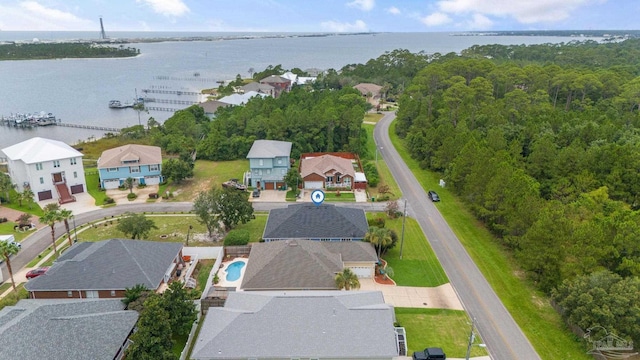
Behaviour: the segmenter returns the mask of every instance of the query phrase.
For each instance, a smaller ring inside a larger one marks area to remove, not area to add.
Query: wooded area
[[[24,60],[47,59],[72,58],[99,58],[130,57],[135,56],[140,53],[139,49],[121,46],[117,47],[84,43],[33,43],[25,44],[18,43],[14,44],[0,44],[0,60]]]

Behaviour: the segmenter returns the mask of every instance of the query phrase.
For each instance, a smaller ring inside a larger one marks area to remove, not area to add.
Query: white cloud
[[[22,31],[26,30],[37,31],[44,31],[87,30],[95,30],[96,26],[95,22],[78,17],[72,13],[49,7],[44,6],[36,1],[22,1],[15,4],[9,5],[4,5],[0,4],[0,29],[11,31]]]
[[[563,20],[569,17],[572,12],[579,7],[599,0],[564,0],[562,1],[552,0],[446,0],[440,0],[437,4],[438,9],[443,13],[459,15],[473,13],[481,15],[488,15],[506,17],[512,17],[521,23],[528,24],[540,22],[553,22]]]
[[[428,26],[437,26],[446,24],[451,22],[452,20],[447,14],[439,12],[437,12],[429,15],[425,17],[421,18],[422,23],[423,23]]]
[[[326,31],[341,32],[355,32],[366,31],[368,30],[367,26],[365,22],[361,20],[357,20],[353,23],[345,23],[333,21],[326,21],[321,23],[321,27]]]
[[[157,13],[167,16],[181,16],[191,11],[182,0],[135,0],[139,3],[143,3],[148,5]]]
[[[474,14],[472,18],[468,23],[468,27],[472,29],[479,30],[490,29],[493,25],[493,21],[492,21],[487,17],[481,14]]]
[[[393,6],[392,6],[388,8],[387,7],[386,12],[387,12],[394,15],[398,15],[401,14],[401,11],[397,8]]]
[[[351,2],[347,3],[347,6],[356,8],[364,11],[368,11],[372,10],[375,6],[375,0],[354,0]]]

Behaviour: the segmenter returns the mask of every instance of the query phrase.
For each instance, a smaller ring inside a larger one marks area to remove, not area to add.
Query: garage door
[[[372,267],[351,267],[352,272],[358,276],[360,278],[371,278],[373,271]]]
[[[160,182],[160,177],[158,176],[145,176],[144,179],[146,185],[158,185]]]
[[[47,191],[38,192],[38,201],[40,201],[52,199],[52,192],[51,190],[47,190]]]
[[[275,184],[272,182],[265,182],[264,185],[265,186],[265,190],[275,190]]]
[[[305,187],[305,189],[322,189],[323,187],[323,182],[321,181],[305,181],[304,185]]]
[[[120,183],[121,182],[117,179],[112,179],[110,180],[105,180],[104,183],[104,188],[108,190],[109,189],[116,189],[119,187]]]

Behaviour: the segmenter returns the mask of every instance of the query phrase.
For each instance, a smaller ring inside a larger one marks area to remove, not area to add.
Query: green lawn
[[[393,279],[399,286],[433,287],[441,285],[449,282],[441,266],[417,222],[411,218],[407,218],[405,226],[405,234],[403,246],[403,260],[399,259],[401,238],[402,218],[396,219],[388,219],[385,214],[378,214],[368,213],[366,218],[371,219],[381,216],[386,218],[386,227],[393,230],[398,234],[399,240],[396,246],[381,257],[394,269]]]
[[[212,268],[216,260],[210,259],[205,259],[203,260],[199,260],[197,265],[197,285],[196,289],[200,292],[204,291],[205,287],[206,287],[208,278]]]
[[[396,318],[400,326],[404,327],[407,333],[408,346],[409,354],[422,350],[427,347],[441,347],[448,357],[465,358],[471,327],[471,322],[465,311],[438,309],[406,308],[395,308]],[[471,357],[486,356],[487,352],[482,348],[478,346],[472,346]],[[475,344],[480,344],[482,341],[476,331],[476,337]]]
[[[550,306],[548,297],[535,290],[533,286],[520,276],[521,272],[513,258],[502,248],[488,230],[467,211],[465,205],[457,200],[449,191],[438,187],[439,174],[420,169],[418,163],[409,156],[401,141],[394,132],[395,122],[389,130],[394,145],[425,190],[437,187],[442,201],[436,206],[447,221],[504,304],[543,359],[591,359],[585,352],[580,340],[568,330],[558,313]]]
[[[6,290],[12,287],[12,284],[10,278],[7,278],[4,283],[0,285],[0,294],[4,293]]]
[[[85,178],[87,187],[87,191],[95,200],[95,205],[100,206],[104,204],[104,201],[107,197],[106,192],[100,188],[100,183],[98,171],[94,166],[89,168],[85,168]]]
[[[37,203],[31,202],[23,202],[21,206],[17,200],[17,194],[15,190],[11,190],[12,195],[11,196],[11,202],[3,202],[0,206],[12,209],[26,213],[32,214],[34,218],[41,217],[44,213]],[[7,219],[10,221],[14,221],[17,219]]]
[[[383,114],[373,113],[366,113],[364,117],[364,122],[373,122],[377,123],[383,116]]]
[[[9,295],[1,299],[0,300],[0,311],[6,306],[12,306],[16,304],[19,300],[28,298],[28,293],[24,287],[24,283],[16,284],[17,294],[12,291]]]
[[[325,199],[326,201],[335,202],[355,202],[355,194],[350,192],[341,192],[339,196],[334,192],[325,192]]]
[[[380,180],[377,187],[368,187],[369,196],[377,198],[380,196],[378,189],[381,185],[388,185],[391,192],[390,199],[396,199],[401,198],[402,194],[386,163],[378,153],[378,159],[376,163]],[[366,147],[368,153],[366,159],[370,161],[375,161],[376,146],[373,137],[373,132],[376,125],[368,124],[362,124],[367,133],[367,143]]]
[[[10,234],[14,235],[16,241],[19,242],[32,233],[32,231],[24,231],[26,232],[18,231],[14,231],[14,227],[18,224],[10,220],[12,220],[13,219],[8,219],[9,221],[2,223],[0,223],[0,234]]]
[[[167,190],[175,194],[174,201],[190,201],[194,199],[198,193],[209,189],[213,186],[220,187],[223,182],[233,178],[242,180],[244,172],[248,171],[249,167],[248,160],[223,161],[217,162],[202,160],[197,160],[194,169],[194,177],[190,179],[185,180],[179,184],[170,183],[162,190],[163,192]]]
[[[245,224],[239,224],[235,229],[243,230],[247,230],[250,235],[250,242],[259,242],[262,238],[268,217],[268,212],[254,212],[255,217],[256,218]]]

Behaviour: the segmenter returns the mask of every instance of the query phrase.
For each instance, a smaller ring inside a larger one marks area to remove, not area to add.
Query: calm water
[[[526,44],[567,42],[576,38],[550,37],[481,36],[453,36],[443,33],[381,33],[373,34],[306,37],[287,36],[279,38],[258,37],[251,39],[180,42],[142,43],[130,45],[141,49],[141,55],[135,58],[113,59],[83,59],[8,61],[0,61],[0,116],[15,113],[51,112],[64,122],[121,128],[138,124],[138,113],[132,109],[111,109],[107,106],[110,100],[132,101],[136,95],[143,96],[142,89],[158,89],[186,92],[219,86],[215,81],[233,79],[238,73],[247,78],[249,68],[261,71],[269,65],[281,64],[284,69],[297,68],[338,69],[350,63],[363,63],[388,51],[401,48],[416,52],[439,53],[458,52],[475,44]],[[35,136],[41,136],[72,143],[103,135],[100,131],[50,126],[29,130],[0,127],[0,149]],[[10,40],[95,38],[97,34],[69,32],[0,32],[0,41]],[[110,37],[229,36],[237,34],[193,33],[111,33]],[[171,112],[154,111],[139,114],[142,125],[151,116],[161,122],[172,116]],[[197,100],[195,96],[147,94],[149,97],[193,101]],[[180,105],[156,104],[149,105],[176,108]],[[164,77],[172,80],[158,80]]]

